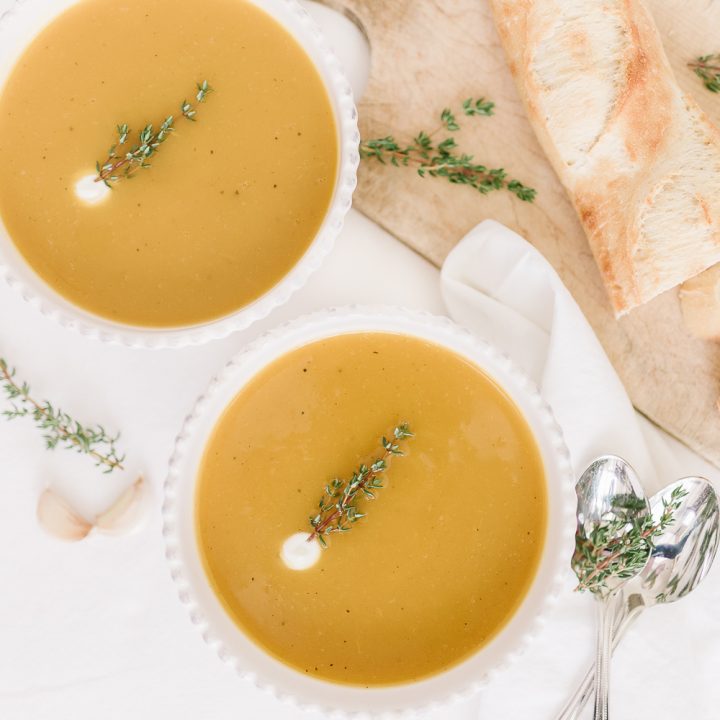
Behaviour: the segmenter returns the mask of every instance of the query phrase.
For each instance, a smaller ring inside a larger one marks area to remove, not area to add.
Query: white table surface
[[[45,451],[39,433],[20,420],[0,425],[0,720],[127,720],[212,720],[309,718],[248,685],[220,663],[190,623],[177,598],[165,564],[160,533],[160,492],[175,435],[185,415],[214,372],[250,339],[278,323],[325,306],[358,303],[386,303],[443,312],[436,269],[357,212],[352,210],[334,252],[305,288],[258,326],[206,346],[175,351],[145,351],[106,346],[66,331],[40,315],[4,284],[0,286],[0,354],[17,366],[38,396],[49,396],[80,418],[123,430],[122,446],[128,453],[128,471],[123,475],[101,476],[83,456]],[[36,497],[50,483],[90,516],[102,508],[141,471],[152,485],[153,507],[145,525],[133,535],[118,537],[91,536],[81,543],[64,543],[46,536],[35,521]],[[368,66],[365,42],[346,20],[323,8],[312,7],[347,66],[355,89],[363,88]],[[717,479],[717,472],[692,453],[647,425],[652,442],[670,443],[685,474],[698,473]],[[678,693],[702,690],[686,677],[696,670],[686,664],[678,669]],[[453,719],[477,718],[477,700],[453,707]],[[704,612],[718,588],[704,593]],[[665,686],[662,678],[654,678],[657,692]],[[427,718],[448,717],[438,711]],[[0,13],[10,2],[0,0]],[[664,703],[656,703],[658,719]]]

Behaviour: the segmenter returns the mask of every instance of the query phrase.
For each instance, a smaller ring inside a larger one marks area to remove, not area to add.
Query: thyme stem
[[[504,189],[516,195],[520,200],[531,202],[535,197],[537,191],[508,176],[503,168],[492,169],[475,162],[472,155],[458,152],[456,140],[450,136],[436,143],[433,138],[442,130],[453,132],[461,129],[456,117],[449,108],[445,108],[440,115],[441,124],[429,134],[421,130],[408,145],[400,145],[392,136],[362,141],[360,145],[360,153],[362,158],[374,158],[381,163],[389,163],[395,166],[407,166],[413,163],[419,176],[444,177],[452,184],[468,185],[483,194],[496,190]],[[492,116],[495,104],[482,98],[475,100],[468,98],[463,102],[462,111],[465,116]]]
[[[650,515],[638,518],[636,509],[626,504],[623,496],[619,496],[615,503],[617,518],[597,525],[587,536],[583,533],[576,534],[576,548],[573,558],[573,568],[579,580],[576,591],[589,590],[594,593],[603,592],[607,587],[607,581],[612,577],[632,577],[644,567],[654,547],[654,542],[674,520],[674,515],[687,491],[680,487],[676,487],[667,499],[663,499],[663,511],[657,521]]]
[[[330,525],[333,522],[340,517],[346,512],[348,504],[350,500],[348,495],[343,495],[342,499],[339,505],[331,514],[327,515],[323,521],[313,529],[312,533],[308,536],[308,542],[312,540],[318,535],[324,532]],[[357,485],[357,490],[362,491],[367,485],[370,482],[379,475],[381,471],[374,471],[370,470]],[[391,454],[387,449],[378,460],[384,464]]]
[[[716,93],[720,93],[720,53],[698,56],[694,61],[686,63],[702,81],[705,87],[711,92]]]
[[[437,173],[447,168],[456,168],[457,172],[463,174],[467,177],[472,177],[481,182],[491,180],[495,177],[492,171],[479,172],[475,171],[470,167],[459,167],[455,164],[446,162],[432,165],[428,165],[422,158],[407,156],[400,152],[392,152],[388,155],[397,159],[402,159],[407,157],[407,162],[414,163],[421,165],[424,171],[430,173]]]
[[[375,499],[374,491],[384,487],[378,477],[387,470],[389,459],[393,456],[403,456],[398,441],[414,437],[408,425],[404,423],[395,427],[391,439],[381,438],[383,453],[372,461],[370,465],[361,464],[347,483],[337,478],[326,485],[324,494],[319,503],[319,513],[309,518],[312,529],[307,538],[308,543],[316,538],[322,547],[326,549],[327,543],[325,537],[335,532],[347,532],[356,521],[364,516],[353,503],[360,493],[368,499]]]
[[[694,68],[699,68],[716,72],[720,72],[720,65],[714,65],[705,63],[697,62],[689,62],[687,67]]]
[[[581,590],[587,589],[592,585],[592,580],[608,568],[615,561],[622,557],[624,548],[615,551],[600,561],[594,569],[585,577],[579,583],[576,589]],[[653,535],[654,527],[641,532],[640,539],[646,540]]]
[[[122,154],[118,154],[120,148],[126,144],[131,132],[129,126],[125,123],[117,125],[118,141],[109,149],[107,157],[103,164],[96,162],[97,175],[94,179],[95,182],[102,182],[111,189],[111,183],[116,182],[123,178],[131,178],[137,170],[151,167],[149,160],[158,150],[160,146],[174,131],[174,115],[169,115],[162,121],[156,133],[152,124],[147,124],[139,133],[137,142]],[[208,94],[214,90],[206,80],[196,85],[197,91],[195,97],[198,103],[204,102]],[[182,116],[189,120],[194,122],[197,111],[189,101],[183,100],[180,106]],[[117,174],[122,168],[126,168],[123,173]]]
[[[105,468],[104,472],[109,473],[116,469],[124,469],[123,465],[124,457],[117,454],[115,443],[119,436],[109,437],[102,426],[87,427],[74,420],[67,414],[56,408],[48,401],[39,402],[30,395],[30,386],[26,383],[19,384],[15,379],[15,371],[9,367],[6,361],[0,357],[0,376],[6,396],[11,403],[11,408],[2,413],[9,420],[26,416],[32,416],[38,428],[47,431],[45,437],[47,449],[53,449],[60,444],[92,457],[97,465]]]

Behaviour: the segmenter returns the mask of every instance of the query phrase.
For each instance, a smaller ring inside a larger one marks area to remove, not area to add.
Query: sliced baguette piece
[[[691,333],[699,338],[713,340],[720,340],[720,265],[716,265],[681,285],[680,296],[682,310],[686,326]]]
[[[696,103],[678,89],[651,16],[639,0],[491,0],[498,30],[527,112],[538,138],[576,207],[617,315],[622,314],[720,262],[720,134]]]

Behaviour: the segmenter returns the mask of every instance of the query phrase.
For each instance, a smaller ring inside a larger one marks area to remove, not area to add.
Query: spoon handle
[[[613,605],[610,598],[607,597],[598,602],[598,613],[595,686],[594,711],[593,720],[608,720],[609,716],[608,706],[609,702],[609,680],[612,633],[612,613]]]
[[[594,686],[595,674],[595,665],[591,665],[584,678],[574,693],[568,700],[556,720],[576,720],[592,695]],[[633,623],[643,609],[643,605],[636,605],[629,609],[625,602],[618,602],[619,609],[616,614],[612,640],[612,651],[615,649],[627,630]]]

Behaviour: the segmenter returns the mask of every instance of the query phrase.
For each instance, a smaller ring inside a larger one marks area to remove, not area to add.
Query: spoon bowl
[[[700,477],[687,477],[670,484],[651,498],[650,504],[654,522],[658,522],[672,493],[678,488],[685,491],[673,515],[674,520],[655,540],[650,559],[641,573],[628,583],[624,593],[627,604],[648,606],[676,601],[691,592],[704,578],[712,565],[720,542],[720,509],[717,495],[709,481]]]
[[[634,469],[623,459],[613,455],[605,455],[593,461],[580,478],[576,486],[577,513],[576,548],[572,563],[581,585],[603,598],[609,597],[643,568],[642,558],[624,573],[606,573],[602,581],[589,584],[588,569],[588,544],[595,546],[601,543],[605,545],[626,535],[632,521],[641,521],[649,515],[650,508]]]

